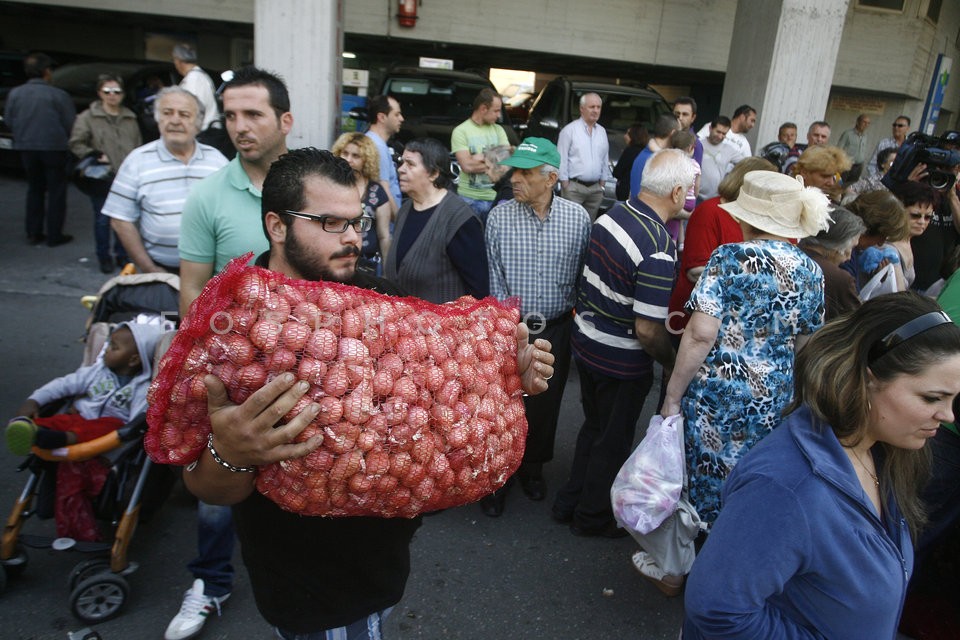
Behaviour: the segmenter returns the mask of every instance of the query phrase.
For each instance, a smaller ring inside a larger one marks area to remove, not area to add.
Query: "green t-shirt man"
[[[505,130],[498,124],[491,124],[479,125],[469,118],[454,129],[451,136],[451,151],[455,154],[459,151],[467,151],[472,155],[480,153],[491,147],[501,145],[510,145]],[[468,173],[461,171],[458,189],[459,195],[476,200],[487,201],[494,201],[496,194],[493,185],[486,173]]]

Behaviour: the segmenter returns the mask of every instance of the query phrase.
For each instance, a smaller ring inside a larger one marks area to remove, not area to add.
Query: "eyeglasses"
[[[904,123],[894,123],[893,122],[892,127],[896,128],[900,128],[907,127],[908,125]]]
[[[101,88],[100,91],[105,94],[114,94],[118,95],[124,93],[124,90],[119,88]]]
[[[908,212],[909,216],[913,219],[918,220],[922,219],[927,221],[931,221],[934,217],[932,213],[928,214],[924,214],[912,212]]]
[[[371,217],[364,215],[351,219],[345,219],[341,217],[329,215],[318,215],[302,212],[286,210],[285,213],[292,216],[306,220],[320,223],[325,232],[338,234],[343,233],[350,227],[358,233],[364,233],[372,227],[373,221]]]

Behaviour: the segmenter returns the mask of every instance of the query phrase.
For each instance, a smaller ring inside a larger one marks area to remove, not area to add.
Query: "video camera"
[[[897,151],[896,161],[880,181],[889,189],[895,191],[896,185],[907,181],[914,168],[921,163],[927,165],[927,177],[923,180],[936,190],[945,191],[953,186],[956,178],[952,168],[960,164],[960,150],[940,148],[942,145],[957,146],[960,141],[960,133],[951,131],[940,137],[930,136],[917,131],[909,135]]]

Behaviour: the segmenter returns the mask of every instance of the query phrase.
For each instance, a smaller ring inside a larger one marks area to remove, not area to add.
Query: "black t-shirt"
[[[302,516],[282,510],[274,502],[255,491],[250,497],[233,507],[235,525],[259,612],[270,624],[295,633],[310,633],[343,626],[398,603],[402,596],[410,570],[409,544],[422,519],[355,517],[328,518]],[[403,295],[403,291],[387,280],[358,272],[348,284],[390,295]],[[267,252],[258,258],[257,265],[266,267],[269,258]]]
[[[922,235],[911,238],[910,242],[914,257],[915,280],[912,285],[913,290],[924,291],[940,278],[941,263],[950,253],[958,243],[958,234],[953,224],[952,213],[946,198],[941,198],[940,204],[934,212],[934,216],[927,228]]]

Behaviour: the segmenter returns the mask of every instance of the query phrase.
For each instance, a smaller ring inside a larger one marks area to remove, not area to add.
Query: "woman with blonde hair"
[[[806,186],[818,188],[834,202],[839,203],[842,197],[841,175],[849,170],[852,165],[850,158],[840,147],[818,145],[809,147],[801,154],[794,166],[794,175],[801,176]]]
[[[365,215],[374,218],[374,224],[364,236],[358,267],[376,275],[382,273],[381,261],[387,254],[391,243],[390,226],[395,217],[396,209],[388,196],[389,185],[379,177],[379,154],[374,142],[364,134],[354,132],[341,135],[334,144],[331,150],[333,154],[348,161],[357,179],[357,185]]]
[[[927,441],[954,418],[951,406],[960,388],[960,330],[934,301],[909,291],[876,297],[815,333],[796,359],[794,399],[785,421],[739,462],[723,486],[723,509],[693,566],[687,582],[683,638],[895,638],[914,561],[913,545],[924,522],[924,507],[919,492],[929,475]]]

